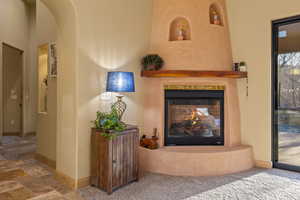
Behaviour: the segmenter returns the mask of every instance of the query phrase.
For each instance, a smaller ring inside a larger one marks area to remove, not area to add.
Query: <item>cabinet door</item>
[[[113,141],[113,152],[112,167],[113,175],[112,180],[113,188],[117,188],[137,179],[137,173],[138,157],[137,153],[138,143],[138,131],[136,130],[130,130],[130,132],[119,136],[115,139]]]
[[[107,190],[111,187],[111,159],[112,161],[111,152],[111,143],[98,132],[96,131],[98,130],[93,130],[91,137],[91,184],[94,186],[106,191]]]

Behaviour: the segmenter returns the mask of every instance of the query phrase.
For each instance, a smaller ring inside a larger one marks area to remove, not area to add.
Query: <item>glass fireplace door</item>
[[[224,109],[223,91],[220,92],[216,91],[166,91],[165,128],[165,142],[167,146],[176,145],[224,145],[224,131],[223,127],[224,119],[223,109]]]

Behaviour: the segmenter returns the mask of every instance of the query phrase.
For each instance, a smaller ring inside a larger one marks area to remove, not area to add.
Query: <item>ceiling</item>
[[[279,37],[279,41],[278,48],[279,53],[299,52],[300,52],[300,24],[299,22],[297,23],[285,25],[279,27],[279,31],[286,31],[287,33],[286,37]]]
[[[279,27],[279,31],[287,31],[287,35],[288,37],[292,37],[299,36],[300,38],[300,22],[297,23],[286,25]]]

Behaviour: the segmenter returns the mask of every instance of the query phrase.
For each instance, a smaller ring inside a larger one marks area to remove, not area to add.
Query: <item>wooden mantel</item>
[[[237,79],[242,78],[246,78],[248,77],[248,73],[246,72],[226,71],[204,71],[186,70],[160,70],[156,71],[142,71],[141,74],[142,77],[154,78],[173,77],[195,77],[204,78],[208,77],[221,78],[235,78]]]

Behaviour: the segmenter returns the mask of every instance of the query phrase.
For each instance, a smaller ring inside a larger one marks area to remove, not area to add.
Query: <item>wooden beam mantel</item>
[[[233,78],[237,79],[242,78],[246,78],[248,77],[248,73],[246,72],[226,71],[203,71],[185,70],[160,70],[156,71],[142,71],[141,75],[142,77],[155,78],[172,77],[176,78],[176,77],[180,78],[181,77],[194,77],[205,78],[209,77],[220,78]]]

